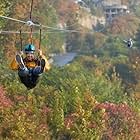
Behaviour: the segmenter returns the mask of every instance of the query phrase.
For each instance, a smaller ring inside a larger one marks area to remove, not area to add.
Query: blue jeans
[[[38,80],[41,73],[42,73],[41,68],[39,65],[38,67],[27,69],[23,69],[25,70],[21,69],[19,70],[18,73],[20,80],[27,88],[27,89],[31,89],[35,87],[37,84],[39,80]]]
[[[41,68],[42,67],[38,66],[34,68],[24,69],[20,69],[18,72],[19,76],[24,77],[31,75],[30,76],[32,75],[37,76],[41,74],[42,73]]]

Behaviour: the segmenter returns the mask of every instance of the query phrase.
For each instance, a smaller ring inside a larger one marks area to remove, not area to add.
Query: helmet
[[[26,54],[27,53],[34,53],[35,51],[35,46],[31,44],[27,44],[29,45],[26,45],[24,50]]]

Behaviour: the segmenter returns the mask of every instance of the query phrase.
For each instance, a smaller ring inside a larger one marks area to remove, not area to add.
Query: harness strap
[[[31,25],[30,30],[30,42],[32,45],[33,41],[33,35],[32,34],[33,30]]]
[[[33,0],[31,2],[30,15],[30,21],[32,18],[32,14],[33,4]]]
[[[42,31],[40,27],[40,35],[39,46],[39,50],[41,47],[41,39]]]
[[[20,45],[21,49],[21,52],[23,50],[22,45],[23,47],[22,42],[22,37],[21,33],[22,31],[20,29],[20,39],[21,47]]]

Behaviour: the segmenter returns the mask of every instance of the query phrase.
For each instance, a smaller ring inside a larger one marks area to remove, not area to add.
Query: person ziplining
[[[29,32],[21,31],[21,27],[20,30],[20,32],[16,31],[17,32],[4,31],[0,31],[0,35],[2,33],[20,33],[20,38],[21,48],[20,53],[16,53],[16,54],[10,65],[10,67],[13,71],[14,70],[18,71],[18,73],[20,80],[27,88],[27,89],[31,89],[35,87],[37,84],[39,80],[40,75],[44,72],[48,71],[50,69],[50,65],[48,61],[42,53],[41,46],[41,29],[44,28],[54,30],[58,32],[59,31],[64,32],[80,32],[82,31],[75,30],[71,30],[56,28],[47,26],[37,23],[37,24],[33,22],[32,17],[33,4],[33,0],[31,0],[31,4],[30,11],[29,19],[28,21],[24,21],[17,19],[0,15],[0,18],[2,18],[10,20],[23,24],[23,26],[28,26],[30,27],[30,31]],[[39,27],[40,29],[40,36],[39,47],[35,47],[33,44],[33,27]],[[29,39],[30,41],[24,47],[24,49],[22,49],[22,36],[21,38],[22,33],[29,33]],[[36,58],[35,51],[39,50],[38,51],[38,55]],[[52,33],[54,32],[49,32]],[[36,49],[37,48],[39,49]]]
[[[47,60],[44,55],[43,55],[41,50],[38,50],[39,57],[36,57],[35,54],[35,46],[31,44],[29,44],[25,46],[24,51],[25,57],[23,57],[23,52],[19,53],[17,53],[15,57],[12,61],[10,66],[12,70],[18,70],[18,74],[21,81],[28,89],[31,89],[35,87],[38,82],[38,79],[41,74],[45,71],[48,71],[50,68],[50,66]]]
[[[40,49],[41,43],[41,28],[40,31],[40,35],[39,48],[37,49],[35,47],[33,44],[32,35],[32,25],[30,28],[30,38],[29,36],[30,41],[29,41],[30,43],[25,46],[23,50],[22,45],[22,39],[21,35],[22,33],[20,29],[20,36],[21,48],[20,53],[16,53],[15,57],[12,61],[10,67],[13,70],[18,70],[18,74],[21,82],[28,88],[26,89],[31,89],[35,87],[37,84],[39,80],[40,75],[44,72],[48,71],[50,68],[50,66],[46,57],[42,54],[42,50]],[[38,56],[35,55],[36,49],[37,51],[38,49]]]
[[[42,73],[48,71],[50,68],[50,66],[47,59],[46,58],[42,53],[42,50],[40,49],[41,41],[41,27],[40,30],[40,39],[39,44],[38,55],[36,58],[35,53],[36,49],[37,50],[33,44],[32,35],[33,27],[34,23],[32,21],[32,16],[33,0],[32,1],[31,3],[30,18],[28,22],[28,26],[30,26],[30,35],[29,40],[30,38],[30,43],[28,43],[22,50],[22,39],[21,35],[22,33],[20,29],[20,33],[21,49],[20,53],[16,53],[15,57],[12,61],[10,65],[10,68],[13,70],[18,70],[18,74],[21,82],[28,88],[26,89],[31,89],[35,87],[37,85],[39,77]]]
[[[133,41],[130,37],[128,40],[123,40],[126,44],[128,48],[132,48],[133,46]]]

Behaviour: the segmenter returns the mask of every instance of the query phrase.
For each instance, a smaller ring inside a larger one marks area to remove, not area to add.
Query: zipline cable
[[[51,33],[49,34],[58,33],[87,33],[87,32],[74,30],[69,31],[65,32],[65,30],[61,30],[63,31],[43,31],[43,33]],[[0,30],[0,34],[20,34],[20,31],[12,31],[8,30],[10,31]],[[30,32],[28,31],[22,31],[22,34],[30,34]],[[39,32],[37,31],[35,31],[31,33],[35,34],[39,34]],[[89,32],[88,30],[88,33],[92,33],[91,34],[95,32],[91,31]]]
[[[80,30],[72,30],[62,29],[54,27],[52,27],[44,25],[36,24],[29,20],[30,21],[25,21],[13,18],[5,16],[0,15],[1,18],[3,18],[11,20],[18,22],[23,23],[29,26],[34,26],[38,27],[42,26],[40,27],[45,28],[55,30],[69,32],[80,32]]]
[[[27,22],[13,18],[5,16],[0,15],[1,18],[9,19],[10,20],[22,23],[27,24]]]
[[[1,34],[20,34],[20,31],[5,31],[1,30],[0,33]],[[23,32],[22,30],[21,34],[30,34],[30,32],[26,31]],[[33,32],[34,34],[38,34],[40,32]]]

